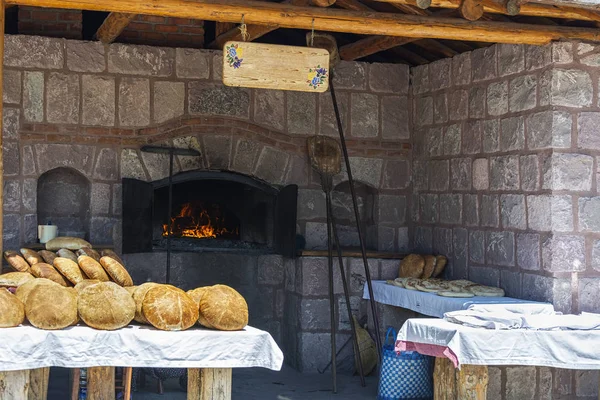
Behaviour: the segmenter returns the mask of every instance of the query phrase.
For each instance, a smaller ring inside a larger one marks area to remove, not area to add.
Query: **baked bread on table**
[[[89,286],[94,285],[98,283],[101,283],[101,281],[94,279],[85,279],[81,281],[74,286],[75,289],[78,293]]]
[[[145,317],[142,311],[143,301],[147,293],[150,289],[154,287],[159,286],[159,284],[151,282],[147,282],[138,286],[134,291],[132,296],[136,305],[136,309],[134,319],[136,322],[144,324],[149,324],[148,320]]]
[[[78,310],[81,320],[89,326],[96,329],[105,330],[113,330],[121,328],[128,325],[133,319],[135,314],[135,302],[128,292],[122,287],[113,282],[101,282],[87,287],[80,291],[78,295]]]
[[[426,279],[431,278],[434,272],[436,266],[437,260],[435,256],[431,255],[427,255],[423,256],[425,263],[421,277],[421,279]]]
[[[43,259],[45,263],[52,265],[53,265],[54,260],[57,256],[58,258],[57,254],[51,251],[45,250],[41,250],[37,252]]]
[[[130,286],[124,287],[132,297],[136,290],[137,290],[138,286],[137,286],[133,285],[135,286]]]
[[[445,267],[447,263],[447,259],[445,256],[439,255],[436,257],[436,261],[435,268],[432,275],[434,278],[440,276],[444,270]]]
[[[50,265],[43,262],[35,264],[31,267],[31,272],[35,277],[40,278],[45,278],[57,283],[65,287],[70,286],[68,281],[51,265]]]
[[[75,324],[78,322],[77,305],[77,292],[72,288],[65,288],[59,285],[47,284],[39,285],[32,289],[27,298],[25,305],[25,314],[28,321],[34,326],[41,329],[52,330],[62,329]]]
[[[25,316],[24,305],[15,295],[11,293],[5,288],[0,288],[0,328],[4,328],[15,327],[23,323]]]
[[[100,263],[90,256],[84,255],[80,255],[77,260],[78,264],[80,268],[85,274],[89,279],[93,279],[105,282],[111,280]]]
[[[121,286],[133,286],[133,281],[131,277],[127,271],[122,264],[117,261],[113,258],[108,256],[105,256],[100,259],[100,263],[104,269],[108,274],[112,280]]]
[[[425,260],[423,256],[415,254],[410,254],[404,258],[401,262],[399,269],[399,277],[403,278],[406,277],[415,278],[419,278],[422,276],[425,265]]]
[[[8,272],[0,275],[0,287],[17,287],[31,280],[34,280],[35,278],[31,273],[27,272]]]
[[[46,243],[46,250],[55,251],[63,248],[70,250],[78,250],[85,247],[88,248],[92,248],[91,244],[83,239],[79,238],[64,236],[66,237],[57,237],[51,240]]]
[[[61,257],[57,257],[54,261],[54,267],[68,280],[75,285],[85,279],[80,268],[78,264],[70,259]]]
[[[182,290],[170,285],[159,285],[150,288],[143,298],[142,307],[142,311],[145,317],[151,325],[158,329],[170,331],[176,331],[188,329],[196,323],[199,314],[196,302]]]
[[[44,262],[43,258],[35,251],[30,249],[24,248],[20,248],[20,252],[25,259],[30,265],[31,266],[37,263]]]
[[[198,323],[203,326],[209,328],[214,328],[206,319],[203,315],[200,309],[200,302],[202,298],[207,291],[210,287],[206,285],[205,287],[201,287],[185,292],[198,304],[199,312]]]
[[[92,258],[96,261],[99,262],[101,257],[99,253],[95,250],[91,248],[85,247],[82,248],[76,251],[76,255],[79,256],[84,255],[88,256]]]
[[[27,282],[17,288],[15,294],[23,304],[26,304],[27,299],[32,290],[36,287],[40,285],[58,285],[57,283],[48,279],[44,278],[39,278]]]
[[[67,258],[77,263],[77,258],[76,254],[72,251],[64,248],[57,250],[57,255],[58,257]]]
[[[230,331],[243,329],[248,323],[248,307],[244,298],[234,289],[225,285],[215,285],[208,288],[201,298],[199,309],[205,320],[212,327],[219,330],[225,330]]]
[[[124,263],[122,259],[112,250],[108,249],[103,249],[105,250],[101,250],[101,257],[106,257],[104,256],[110,257],[117,261],[118,262],[122,265],[124,265]]]
[[[4,251],[4,257],[8,263],[15,271],[22,272],[29,272],[31,266],[27,262],[20,254],[15,251]]]

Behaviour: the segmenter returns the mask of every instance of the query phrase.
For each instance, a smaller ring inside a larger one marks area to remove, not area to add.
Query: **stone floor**
[[[282,371],[277,372],[259,368],[247,369],[233,369],[233,400],[324,400],[329,399],[360,400],[375,399],[377,390],[377,377],[371,376],[366,378],[366,387],[360,387],[360,380],[358,376],[338,375],[338,394],[334,395],[331,391],[331,374],[302,374],[285,365]],[[165,392],[162,396],[156,392],[157,384],[153,379],[148,378],[145,387],[132,395],[132,400],[186,400],[186,393],[180,389],[177,379],[172,379],[165,382]],[[48,400],[63,400],[67,398],[68,378],[67,370],[56,368],[52,369]]]

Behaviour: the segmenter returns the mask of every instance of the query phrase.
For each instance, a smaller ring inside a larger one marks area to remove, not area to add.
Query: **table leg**
[[[130,400],[131,396],[131,391],[132,371],[132,367],[124,367],[123,382],[124,380],[124,400]]]
[[[114,367],[91,367],[87,369],[87,400],[114,400],[115,396],[115,371]]]
[[[443,358],[436,358],[435,362],[434,377],[434,400],[459,400],[463,399],[480,400],[486,400],[487,395],[488,377],[488,370],[487,366],[462,365],[460,370],[456,370],[450,360]]]
[[[81,369],[79,368],[73,368],[70,370],[71,384],[71,400],[78,400],[79,398],[80,381],[81,373]]]
[[[28,400],[46,400],[47,398],[49,378],[50,368],[46,367],[47,368],[42,368],[34,369],[30,370],[30,383],[28,396]]]
[[[221,369],[217,368],[205,369],[200,369],[188,368],[188,383],[187,400],[231,400],[231,390],[232,370],[228,368]]]
[[[29,388],[30,374],[30,370],[20,370],[16,371],[0,371],[0,399],[24,400],[28,400]]]

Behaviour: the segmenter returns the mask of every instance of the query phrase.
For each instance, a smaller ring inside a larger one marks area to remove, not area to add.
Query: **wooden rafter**
[[[379,35],[489,42],[494,43],[546,44],[553,40],[564,39],[600,41],[600,32],[594,29],[565,27],[549,27],[515,23],[475,22],[454,19],[426,17],[384,13],[372,13],[312,7],[301,7],[261,1],[251,2],[236,0],[162,0],[158,3],[145,0],[105,0],[101,2],[94,0],[6,0],[8,4],[14,4],[43,7],[144,14],[228,22],[239,22],[243,16],[248,24],[275,25],[288,28],[311,29],[334,32],[345,32],[366,35]]]
[[[136,16],[136,14],[128,14],[115,12],[111,12],[108,16],[103,23],[99,28],[96,34],[96,38],[102,42],[106,44],[112,43],[123,31],[127,26]]]

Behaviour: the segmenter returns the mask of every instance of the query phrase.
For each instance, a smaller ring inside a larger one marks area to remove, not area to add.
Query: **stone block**
[[[461,148],[461,124],[455,124],[449,126],[445,128],[444,132],[443,141],[443,155],[456,155],[460,154]]]
[[[62,69],[64,66],[64,53],[63,40],[53,38],[38,36],[12,35],[7,35],[5,39],[4,64],[7,67],[29,68],[42,69]]]
[[[585,312],[591,312],[596,313],[600,312],[600,304],[598,301],[598,294],[600,291],[600,279],[596,278],[579,278],[579,293],[580,311]]]
[[[430,163],[430,167],[429,171],[430,173],[429,182],[430,186],[430,190],[435,191],[446,191],[449,187],[449,164],[448,160],[431,160]]]
[[[265,146],[259,156],[254,174],[255,176],[272,184],[282,184],[285,176],[285,172],[289,161],[290,156],[281,149]]]
[[[252,174],[255,168],[255,163],[262,146],[260,143],[249,139],[239,139],[236,144],[235,148],[235,152],[232,164],[232,169],[237,172],[243,173],[248,175]]]
[[[114,184],[112,187],[112,211],[113,215],[118,216],[122,215],[122,185],[120,184]]]
[[[523,45],[507,44],[497,44],[498,70],[498,74],[501,76],[505,76],[515,74],[523,71],[525,67],[524,46]]]
[[[302,296],[327,296],[329,292],[328,265],[326,257],[303,257],[298,260],[300,260],[301,280],[296,275],[296,288]],[[334,259],[334,293],[338,294],[343,293],[343,289],[338,261]]]
[[[390,189],[403,189],[407,188],[411,181],[411,174],[409,160],[387,160],[384,165],[383,180],[383,188]]]
[[[5,180],[4,184],[3,193],[3,208],[4,212],[17,212],[17,213],[21,211],[21,186],[19,180]]]
[[[469,252],[469,257],[470,261],[481,264],[485,264],[485,248],[486,250],[485,241],[485,231],[469,231],[469,247],[468,245]]]
[[[282,256],[278,255],[263,255],[258,257],[258,284],[275,285],[282,285],[284,281],[284,260]]]
[[[374,158],[350,157],[350,164],[353,176],[355,180],[366,184],[374,188],[379,188],[381,183],[381,174],[383,166],[383,160]],[[344,166],[342,170],[345,170]]]
[[[486,115],[486,101],[487,95],[485,86],[478,86],[470,89],[469,96],[469,118],[484,118]]]
[[[509,194],[500,195],[500,210],[501,220],[503,228],[511,228],[524,230],[527,226],[526,219],[525,195]]]
[[[593,84],[589,73],[584,71],[572,69],[552,69],[551,84],[550,105],[573,107],[586,107],[592,105]]]
[[[402,227],[397,229],[397,237],[398,241],[397,246],[397,250],[400,252],[405,252],[409,251],[410,246],[409,237],[409,232],[408,227]],[[381,279],[387,279],[383,274],[383,260],[382,263],[382,272]],[[598,257],[596,257],[600,260],[600,244],[598,247]],[[596,264],[600,266],[600,262]],[[397,265],[397,262],[394,263]]]
[[[486,396],[490,399],[502,399],[502,386],[501,377],[502,371],[499,367],[494,367],[488,366],[488,384]]]
[[[2,135],[3,140],[18,140],[20,136],[19,134],[20,122],[20,115],[21,113],[19,109],[9,108],[4,107],[2,115],[3,116]]]
[[[422,161],[415,160],[413,163],[413,185],[416,190],[427,190],[429,182],[429,163]]]
[[[500,150],[504,151],[523,150],[525,143],[525,126],[523,117],[510,117],[501,120]]]
[[[177,138],[173,139],[173,146],[178,148],[191,149],[197,150],[200,154],[200,156],[177,156],[177,158],[181,167],[181,171],[188,171],[203,168],[204,151],[202,149],[201,143],[197,136],[182,136]]]
[[[487,109],[489,114],[493,116],[499,116],[507,113],[509,108],[509,101],[508,84],[507,80],[502,82],[496,82],[489,85],[487,91]]]
[[[540,170],[538,161],[538,157],[535,155],[531,155],[527,156],[520,156],[520,165],[521,187],[522,191],[534,191],[539,190],[540,186],[539,178],[540,174]]]
[[[48,122],[55,123],[77,124],[79,120],[80,94],[79,75],[68,75],[60,73],[50,73],[47,83],[47,94],[46,113]]]
[[[28,146],[23,146],[22,151],[22,158],[23,162],[22,169],[22,174],[25,176],[33,175],[37,175],[33,152],[32,146],[26,145]]]
[[[319,94],[319,128],[320,134],[337,138],[339,137],[337,121],[335,115],[332,101],[331,92]],[[349,123],[350,97],[349,93],[345,92],[336,92],[337,103],[344,133],[348,132]]]
[[[453,158],[450,163],[451,175],[451,186],[453,190],[470,190],[472,181],[472,167],[470,158]],[[433,179],[433,173],[431,179],[429,180]]]
[[[546,367],[541,367],[538,369],[539,373],[539,384],[538,388],[539,394],[539,400],[552,400],[552,384],[553,386],[552,377],[552,372],[550,368]]]
[[[211,59],[213,52],[204,50],[200,50],[185,48],[177,48],[175,57],[176,59],[176,74],[178,78],[208,79],[209,78]]]
[[[471,81],[471,54],[468,52],[466,52],[452,57],[452,79],[454,85],[468,85]]]
[[[500,277],[500,287],[503,288],[507,297],[516,298],[521,298],[522,287],[521,284],[521,273],[508,270],[501,270]]]
[[[576,154],[554,153],[551,157],[551,163],[552,167],[551,176],[552,181],[551,185],[553,190],[586,191],[591,190],[593,174],[593,157],[581,154]]]
[[[483,195],[481,198],[481,212],[480,216],[481,220],[481,225],[483,226],[495,228],[499,227],[499,201],[497,195]]]
[[[441,156],[443,152],[443,127],[434,127],[426,129],[426,143],[425,141],[426,152],[431,156]]]
[[[301,220],[306,220],[321,219],[326,217],[325,193],[321,190],[311,189],[299,189],[298,194],[298,213],[297,218]]]
[[[421,221],[428,223],[437,223],[439,219],[439,195],[435,194],[421,194],[420,197]]]
[[[26,121],[31,122],[42,122],[44,118],[44,77],[42,72],[24,71],[23,90],[23,114]]]
[[[446,123],[448,120],[448,101],[446,93],[442,93],[438,94],[434,97],[434,121],[437,125],[437,123]]]
[[[455,279],[468,279],[468,231],[463,228],[453,228],[453,242],[454,256],[450,268],[450,272],[448,266],[446,268],[445,276],[454,278]]]
[[[108,71],[111,73],[117,73],[131,75],[137,75],[167,77],[173,74],[175,55],[175,49],[161,48],[157,47],[117,44],[113,44],[109,46],[108,57]]]
[[[379,100],[376,95],[365,93],[352,93],[351,98],[351,133],[353,137],[368,138],[377,137],[379,133],[378,131],[379,123]]]
[[[385,224],[403,225],[406,221],[407,207],[406,196],[388,195],[380,194],[378,197],[378,222]]]
[[[534,400],[536,393],[536,385],[531,383],[536,382],[536,367],[532,366],[516,366],[514,367],[507,367],[506,370],[507,377],[505,399],[508,400]]]
[[[292,134],[313,135],[316,133],[317,98],[315,93],[297,92],[293,92],[291,91],[286,93],[287,99],[287,126],[288,132]]]
[[[11,176],[18,175],[20,170],[20,159],[19,146],[17,142],[4,142],[2,145],[4,157],[3,162],[3,175],[7,176]]]
[[[371,239],[375,239],[375,247],[378,251],[382,251],[391,252],[395,251],[396,243],[395,232],[396,234],[396,229],[392,227],[380,226],[368,227],[371,228],[375,228],[373,234],[369,233],[367,235],[367,241]]]
[[[21,71],[8,70],[4,70],[3,83],[3,103],[14,104],[21,104],[21,95],[22,91],[21,89],[22,75]]]
[[[169,172],[169,154],[159,154],[144,152],[140,152],[144,164],[149,175],[151,180],[154,181],[169,177],[168,176]],[[176,174],[179,172],[179,166],[175,163],[173,173]]]
[[[85,74],[82,78],[82,121],[84,125],[90,125],[115,126],[115,100],[116,94],[115,85],[115,81],[113,77],[94,76]]]
[[[95,148],[91,146],[66,144],[36,144],[34,146],[37,157],[37,164],[39,168],[39,172],[42,173],[58,167],[70,167],[80,172],[86,176],[90,176],[92,171]]]
[[[430,73],[430,79],[432,87],[435,90],[443,89],[449,87],[451,83],[451,60],[447,58],[444,58],[431,63],[430,63],[429,67]]]
[[[563,42],[555,42],[551,44],[551,62],[555,64],[568,64],[573,62],[573,43],[565,41]]]
[[[579,230],[585,232],[600,232],[600,197],[580,197],[578,202],[579,210]],[[572,211],[571,216],[572,218]]]
[[[201,82],[190,82],[188,85],[188,106],[190,114],[211,115],[222,115],[240,118],[248,118],[250,105],[250,89],[220,86],[209,86]]]
[[[37,239],[37,227],[38,225],[37,214],[24,214],[23,217],[23,235],[25,243],[34,243]]]
[[[336,66],[334,80],[333,78],[333,83],[336,89],[343,89],[366,90],[366,64],[364,63],[352,61],[341,61]]]
[[[553,231],[560,232],[568,232],[573,231],[573,201],[570,195],[553,195],[551,198],[551,226]]]
[[[185,84],[182,82],[176,82],[160,81],[154,83],[154,88],[153,119],[155,123],[162,123],[181,116],[184,114],[185,92]]]
[[[598,371],[587,371],[577,370],[573,372],[575,375],[576,391],[576,395],[582,397],[589,397],[596,398],[598,395],[598,391],[599,387],[598,383],[599,379],[599,375]]]
[[[600,240],[594,240],[593,243],[591,260],[591,264],[595,271],[596,270],[600,270]]]
[[[95,73],[104,72],[106,69],[105,46],[100,42],[68,40],[66,43],[66,48],[67,66],[69,70],[77,72],[91,72]]]
[[[515,266],[515,240],[513,232],[486,232],[486,258],[488,262],[494,265],[507,266]]]
[[[493,190],[518,190],[519,186],[519,156],[503,156],[501,157],[492,157],[490,160],[490,188]]]
[[[450,93],[449,98],[449,104],[453,105],[449,108],[449,112],[450,120],[455,121],[464,120],[468,118],[468,108],[469,104],[468,99],[468,91],[460,89],[454,91]]]
[[[149,80],[145,79],[131,78],[122,78],[119,87],[119,122],[121,126],[147,126],[150,122],[150,85]]]
[[[550,46],[525,45],[525,66],[527,71],[530,71],[546,67],[552,62],[552,52]],[[559,43],[556,42],[552,44]]]
[[[585,254],[585,240],[583,237],[567,235],[552,235],[542,242],[542,261],[544,270],[552,272],[567,272],[582,271],[586,269]]]
[[[341,297],[338,300],[338,324],[337,329],[340,331],[352,331],[350,320],[348,316],[347,305],[345,298]],[[366,316],[366,309],[367,301],[363,301],[363,299],[359,296],[351,296],[350,299],[350,311],[352,315],[356,317],[359,321]]]
[[[479,226],[479,200],[477,195],[469,194],[465,194],[463,197],[464,210],[463,213],[464,218],[464,222],[466,226]]]
[[[232,147],[232,139],[230,136],[218,135],[203,136],[204,149],[205,153],[204,155],[209,169],[220,169],[225,170],[229,169]],[[283,171],[278,171],[278,173],[283,173]]]
[[[525,76],[521,76],[511,80],[509,94],[509,108],[511,112],[515,112],[527,110],[534,108],[536,105],[536,97],[537,79],[535,75],[527,75]]]
[[[347,270],[349,275],[348,280],[349,290],[351,295],[363,295],[364,286],[366,281],[365,266],[362,258],[348,258],[346,261]],[[379,279],[379,260],[370,258],[366,261],[368,266],[370,275],[373,280]]]
[[[596,50],[596,46],[594,44],[587,42],[581,42],[576,44],[577,48],[577,54],[581,56]]]
[[[496,46],[487,47],[478,49],[471,52],[472,76],[473,82],[495,78],[497,75],[497,67]]]
[[[443,224],[451,224],[460,225],[462,222],[462,209],[463,203],[461,194],[440,194],[440,222]]]
[[[477,190],[485,190],[489,189],[489,164],[488,159],[484,158],[474,159],[472,164],[473,168],[473,188]]]
[[[285,129],[285,112],[284,108],[285,100],[284,91],[270,90],[257,90],[254,91],[254,121],[258,123],[275,129],[281,131]]]
[[[498,120],[488,120],[483,122],[483,151],[486,153],[491,153],[499,151],[499,125]]]
[[[572,377],[572,372],[574,371],[562,369],[555,369],[554,388],[555,393],[559,396],[564,395],[568,395],[572,394],[573,390],[572,385],[573,380]]]
[[[212,77],[213,81],[222,82],[223,59],[222,52],[223,51],[216,51],[212,58]]]
[[[92,215],[108,214],[110,210],[110,202],[111,198],[110,191],[110,185],[102,183],[94,182],[91,186],[90,206]]]
[[[433,250],[434,254],[439,255],[443,255],[451,259],[452,253],[452,244],[453,240],[452,235],[452,229],[446,228],[435,227],[433,233]]]
[[[305,373],[315,373],[325,368],[329,362],[331,357],[331,348],[330,333],[302,332],[298,332],[298,348],[297,352],[300,372]],[[336,338],[337,351],[338,353],[346,341],[350,338],[350,334],[337,334]],[[343,355],[343,351],[337,358],[352,357],[350,354]],[[353,346],[345,346],[350,352]]]
[[[418,126],[422,126],[429,125],[433,123],[433,113],[434,109],[433,104],[433,99],[430,95],[426,97],[419,97],[415,99],[415,124]]]
[[[417,226],[415,230],[414,239],[414,251],[419,252],[425,254],[431,253],[433,249],[432,245],[433,243],[433,238],[432,229],[429,227]]]
[[[517,266],[526,270],[540,270],[540,237],[538,234],[528,233],[520,233],[516,235],[517,259]]]
[[[481,121],[469,121],[465,122],[463,132],[462,145],[462,149],[464,154],[476,154],[482,151],[483,134],[482,125]]]
[[[369,86],[372,91],[377,92],[382,92],[398,94],[408,94],[410,70],[408,66],[401,64],[374,63],[369,66]]]
[[[384,139],[410,139],[408,98],[405,96],[386,96],[381,99],[381,134]]]
[[[26,212],[37,212],[37,179],[24,179],[22,186],[22,205]]]
[[[411,221],[414,222],[419,222],[420,220],[419,194],[414,192],[412,192],[410,198],[410,213]]]
[[[469,280],[479,284],[491,286],[499,286],[500,274],[500,270],[495,268],[476,266],[469,266]]]
[[[308,186],[308,181],[309,175],[311,170],[306,155],[302,156],[296,155],[292,155],[290,160],[285,182],[288,184],[296,184],[300,186]]]
[[[8,249],[16,249],[22,246],[21,237],[21,216],[18,214],[4,214],[3,233],[2,239],[3,241],[3,248]]]
[[[550,231],[552,228],[552,217],[551,212],[552,198],[548,195],[529,195],[527,198],[528,220],[528,228],[538,231]]]
[[[422,94],[431,91],[431,85],[429,77],[429,66],[427,63],[426,65],[418,66],[411,68],[412,79],[411,81],[413,88],[413,94]]]
[[[90,241],[93,243],[106,244],[110,245],[114,243],[114,229],[120,220],[115,218],[101,217],[92,217],[90,225]]]
[[[131,178],[146,181],[148,180],[137,151],[133,149],[123,149],[121,153],[121,178]]]
[[[598,126],[600,126],[600,112],[581,112],[578,117],[578,141],[577,143],[579,148],[594,150],[600,150],[600,138],[598,134]]]

